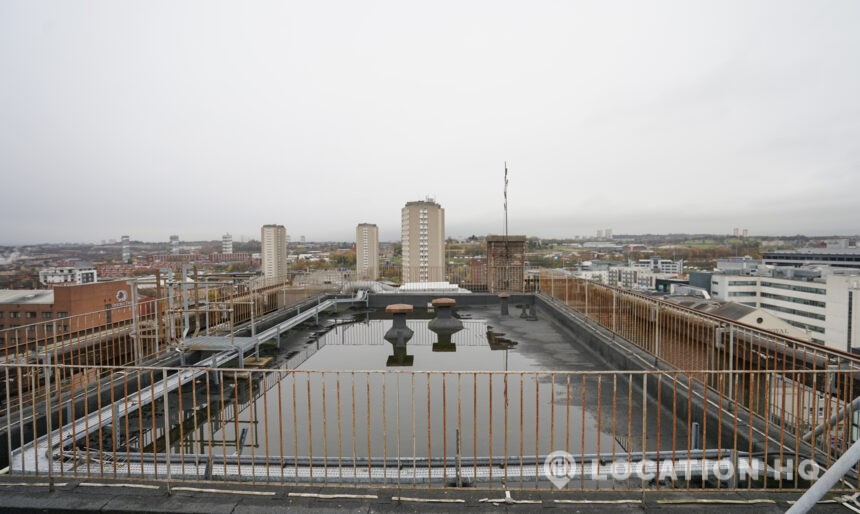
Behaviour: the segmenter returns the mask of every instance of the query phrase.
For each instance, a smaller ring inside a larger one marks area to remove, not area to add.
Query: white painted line
[[[84,482],[79,484],[80,486],[85,487],[114,487],[129,488],[148,489],[157,490],[161,487],[156,485],[136,484],[116,483],[90,483]]]
[[[668,500],[657,500],[656,503],[661,504],[736,504],[740,505],[747,504],[773,504],[778,503],[774,500],[770,499],[729,500],[731,499],[670,499]]]
[[[268,496],[272,496],[276,495],[276,492],[266,491],[257,491],[237,490],[215,489],[198,488],[188,487],[172,487],[170,491],[183,491],[194,492],[215,493],[230,494],[247,495]]]
[[[640,504],[643,502],[641,500],[633,499],[609,500],[577,500],[561,499],[557,499],[553,502],[561,504]]]
[[[462,499],[456,499],[434,498],[422,498],[404,497],[394,496],[391,501],[410,502],[443,503],[466,503],[466,501]]]
[[[484,498],[479,500],[479,503],[491,503],[497,506],[503,504],[540,504],[543,502],[540,500],[514,500],[511,495],[509,490],[505,490],[505,497],[500,499],[494,499]]]
[[[342,494],[330,494],[308,493],[289,492],[287,496],[294,497],[300,497],[324,499],[378,499],[377,495]]]
[[[0,486],[22,486],[45,487],[49,487],[52,485],[46,482],[16,483],[12,483],[0,482]],[[56,487],[62,487],[68,484],[64,482],[62,483],[54,483],[53,486]]]

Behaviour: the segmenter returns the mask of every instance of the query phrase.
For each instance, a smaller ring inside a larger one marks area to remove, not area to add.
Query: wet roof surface
[[[511,491],[511,499],[520,503],[509,505],[490,501],[505,499],[504,490],[451,489],[418,489],[276,486],[203,482],[187,483],[173,482],[169,493],[165,483],[156,482],[97,480],[86,481],[57,477],[54,491],[50,493],[44,477],[34,480],[8,476],[0,479],[3,492],[0,496],[0,504],[5,512],[142,512],[177,512],[217,514],[223,513],[278,512],[443,512],[451,511],[496,512],[501,508],[517,512],[585,512],[705,512],[722,513],[729,512],[784,513],[801,494],[797,492],[728,491],[723,492],[681,491],[587,491],[571,492],[539,491]],[[820,503],[812,512],[846,512],[846,508],[838,503]],[[322,495],[341,496],[326,499]],[[438,500],[454,501],[445,504]]]
[[[0,290],[0,304],[52,304],[54,301],[54,290]]]

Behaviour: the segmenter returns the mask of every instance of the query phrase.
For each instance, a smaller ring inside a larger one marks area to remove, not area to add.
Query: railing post
[[[588,292],[589,290],[588,283],[586,280],[585,285],[585,314],[586,318],[588,317],[589,309],[589,296]]]
[[[160,325],[160,318],[159,314],[164,300],[163,298],[156,298],[154,301],[154,306],[155,312],[154,316],[155,330],[155,353],[159,355],[159,346],[161,334]]]
[[[205,332],[207,336],[210,335],[210,296],[209,291],[208,284],[207,282],[204,289],[206,297],[205,324],[206,332]]]
[[[655,323],[654,329],[655,337],[655,345],[654,352],[659,359],[660,355],[660,330],[659,332],[660,314],[659,303],[656,303],[654,307],[655,311],[654,321]]]
[[[140,365],[142,358],[142,345],[138,327],[137,289],[135,281],[128,281],[131,292],[132,316],[132,331],[131,333],[134,357],[134,361],[136,365]]]
[[[251,307],[250,313],[251,317],[251,335],[252,337],[256,335],[255,317],[255,313],[256,297],[253,291],[250,293]]]
[[[182,339],[184,340],[190,330],[189,293],[190,288],[187,283],[188,279],[188,265],[183,263],[182,270],[182,283],[181,287],[182,297],[183,322]]]
[[[735,379],[733,371],[734,362],[734,325],[730,323],[729,327],[728,356],[728,369],[730,373],[729,388],[728,394],[730,398],[734,398],[733,392],[734,388],[734,381]]]
[[[167,492],[171,495],[171,452],[170,429],[170,419],[168,384],[167,369],[162,367],[163,406],[164,410],[163,419],[163,426],[165,441],[165,454],[167,478]],[[181,394],[181,380],[179,383],[180,386],[177,390],[177,394]],[[153,402],[156,400],[153,397]],[[156,460],[155,465],[158,465]]]
[[[565,276],[565,305],[568,306],[569,304],[569,287],[570,289],[569,277]]]
[[[617,291],[613,287],[612,292],[612,316],[611,320],[612,324],[612,329],[613,333],[617,333],[616,324],[616,319],[617,297]]]
[[[44,367],[46,387],[45,401],[46,403],[46,412],[45,416],[46,420],[47,444],[47,460],[49,487],[49,491],[54,492],[53,462],[52,451],[53,446],[52,425],[52,410],[51,399],[53,395],[51,391],[51,370],[50,355],[46,353],[47,361]],[[11,445],[10,450],[11,453]]]
[[[174,301],[174,289],[175,285],[173,282],[173,272],[171,268],[168,273],[168,324],[169,334],[165,341],[169,345],[175,338],[176,328],[175,324]]]

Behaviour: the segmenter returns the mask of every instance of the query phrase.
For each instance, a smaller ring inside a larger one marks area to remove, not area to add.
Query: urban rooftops
[[[49,289],[27,290],[16,290],[0,290],[0,304],[54,304],[54,291]]]

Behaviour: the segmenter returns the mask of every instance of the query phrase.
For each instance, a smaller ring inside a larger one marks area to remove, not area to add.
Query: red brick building
[[[56,326],[58,332],[72,332],[106,325],[115,322],[131,319],[131,286],[122,280],[81,285],[59,286],[52,289],[24,290],[0,290],[0,330],[47,322]]]
[[[503,236],[488,235],[486,239],[487,245],[487,283],[489,292],[516,291],[523,291],[525,283],[525,258],[526,236],[521,235]]]

